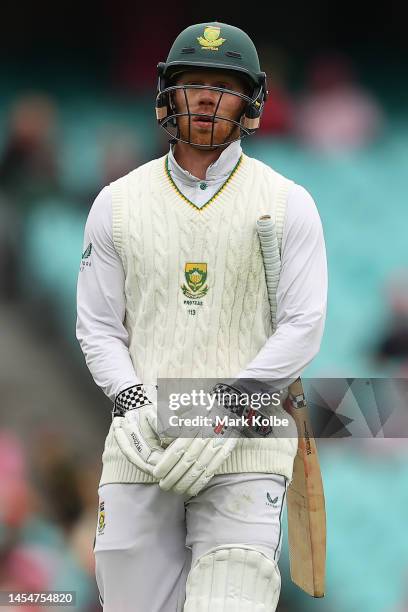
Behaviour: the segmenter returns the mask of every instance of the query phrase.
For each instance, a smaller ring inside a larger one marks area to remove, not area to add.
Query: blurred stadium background
[[[408,261],[407,256],[408,96],[406,24],[395,2],[374,4],[361,16],[353,4],[336,8],[326,3],[272,6],[238,10],[236,3],[224,2],[207,12],[182,0],[174,6],[104,1],[75,7],[66,1],[53,5],[9,3],[2,8],[0,83],[0,527],[0,590],[76,589],[80,611],[100,610],[94,581],[92,547],[95,527],[101,452],[110,420],[109,403],[91,381],[75,338],[75,295],[84,224],[92,201],[103,186],[141,163],[164,153],[168,145],[154,120],[155,68],[180,30],[191,23],[217,19],[242,27],[253,37],[259,49],[264,70],[268,73],[270,93],[260,134],[244,142],[245,150],[306,187],[316,200],[323,222],[328,255],[330,282],[327,324],[321,352],[305,374],[317,377],[408,377]],[[281,557],[283,585],[279,611],[370,612],[406,612],[408,608],[408,542],[406,512],[408,505],[408,457],[406,440],[331,440],[319,442],[326,492],[328,519],[328,565],[327,598],[313,601],[290,584],[287,551]]]

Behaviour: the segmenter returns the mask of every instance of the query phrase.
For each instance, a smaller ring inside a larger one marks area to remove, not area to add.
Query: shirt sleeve
[[[277,289],[277,325],[276,330],[248,366],[238,374],[238,378],[273,380],[275,388],[282,389],[298,377],[319,351],[325,323],[327,302],[327,262],[323,231],[320,217],[313,199],[306,189],[294,183],[289,191],[282,240],[281,272]]]
[[[95,382],[113,402],[119,391],[141,382],[137,376],[128,350],[129,342],[128,333],[123,323],[125,315],[125,296],[124,292],[125,276],[122,262],[113,244],[112,219],[112,205],[110,187],[105,187],[96,198],[89,213],[85,228],[83,246],[84,250],[79,271],[77,287],[77,315],[76,334],[89,369]]]

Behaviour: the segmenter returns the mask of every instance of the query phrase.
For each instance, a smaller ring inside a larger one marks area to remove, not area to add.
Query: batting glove
[[[140,469],[152,475],[154,467],[158,462],[164,451],[161,445],[161,441],[157,433],[157,409],[148,398],[142,385],[136,385],[121,392],[116,398],[113,411],[113,429],[115,438],[122,452],[130,462]]]
[[[204,438],[199,436],[188,438],[181,437],[175,440],[167,447],[153,471],[153,476],[159,480],[159,486],[164,490],[172,490],[177,493],[189,496],[195,496],[205,487],[212,478],[217,470],[230,455],[237,444],[239,438],[246,434],[243,428],[216,425],[212,428],[211,437]],[[225,384],[217,384],[212,391],[227,399],[222,404],[223,408],[216,411],[219,416],[231,415],[240,416],[244,415],[246,411],[239,404],[239,398],[242,394],[239,389]]]

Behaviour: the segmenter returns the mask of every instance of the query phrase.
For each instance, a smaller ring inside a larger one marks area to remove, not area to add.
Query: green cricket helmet
[[[158,87],[156,101],[156,114],[159,125],[171,136],[173,142],[179,140],[191,144],[190,135],[186,141],[181,138],[177,124],[177,117],[188,116],[190,127],[192,115],[204,116],[212,120],[213,126],[210,143],[207,147],[225,146],[236,140],[253,133],[259,126],[261,116],[267,95],[266,74],[260,70],[259,60],[256,48],[249,36],[239,28],[223,23],[214,22],[191,25],[179,34],[171,48],[166,61],[158,63]],[[201,68],[231,72],[245,82],[248,87],[249,95],[223,88],[200,85],[175,85],[176,78],[180,73]],[[186,89],[206,89],[221,92],[213,114],[191,113],[188,105]],[[223,93],[236,95],[246,102],[243,114],[237,121],[217,115]],[[233,140],[219,144],[213,143],[214,123],[217,119],[227,121],[239,128],[239,136]],[[178,89],[183,89],[188,112],[178,113],[173,103],[171,93]]]

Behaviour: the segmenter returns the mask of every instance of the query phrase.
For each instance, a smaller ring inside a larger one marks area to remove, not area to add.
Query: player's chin
[[[214,126],[214,131],[212,131],[210,123],[210,127],[194,127],[191,131],[191,136],[190,140],[191,144],[197,147],[210,148],[222,145],[224,144],[228,135],[228,130],[222,129],[221,126],[217,125]]]

